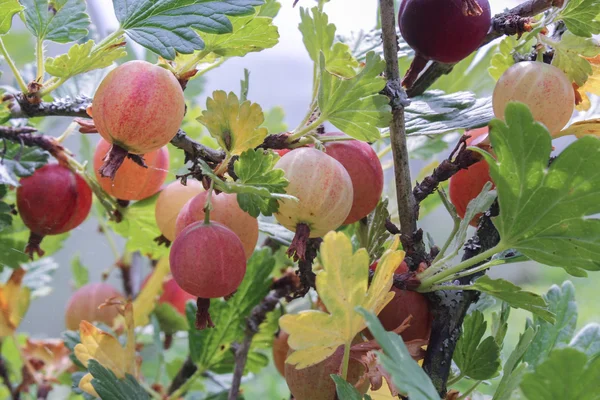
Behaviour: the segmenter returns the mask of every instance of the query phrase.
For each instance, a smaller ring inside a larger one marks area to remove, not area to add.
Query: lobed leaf
[[[70,47],[67,54],[63,54],[56,57],[50,57],[46,59],[45,64],[46,71],[51,75],[61,78],[65,80],[73,76],[85,73],[92,70],[106,68],[113,64],[113,62],[119,58],[123,57],[128,54],[120,44],[125,42],[119,42],[123,38],[117,38],[112,44],[101,51],[94,51],[95,42],[90,40],[82,44],[75,44]]]
[[[482,341],[487,325],[481,312],[477,310],[466,317],[464,321],[462,334],[458,340],[453,358],[460,370],[461,374],[475,380],[484,380],[492,378],[497,375],[500,367],[500,349],[493,336],[488,336]]]
[[[594,34],[600,34],[600,21],[597,20],[597,17],[600,13],[600,0],[569,0],[561,11],[557,17],[557,20],[562,20],[569,31],[573,34],[582,37],[590,37]]]
[[[86,5],[84,0],[63,0],[59,1],[41,0],[20,0],[25,7],[24,13],[26,27],[40,40],[48,40],[60,43],[66,43],[78,40],[84,37],[88,32],[88,27],[90,23],[89,16],[85,13]]]
[[[590,136],[583,137],[570,145],[548,167],[549,159],[552,148],[550,135],[544,126],[536,122],[525,105],[518,103],[509,103],[506,108],[506,121],[492,120],[490,135],[496,158],[481,149],[474,149],[482,153],[490,166],[490,174],[495,184],[501,213],[493,221],[501,237],[501,246],[514,249],[537,262],[553,266],[560,266],[572,275],[586,276],[585,270],[600,270],[600,220],[594,216],[600,214],[600,203],[596,201],[600,193],[600,139]]]
[[[552,60],[552,64],[562,70],[568,76],[570,80],[574,82],[579,86],[583,86],[586,81],[593,71],[589,61],[584,57],[594,57],[600,54],[600,46],[592,39],[579,37],[569,32],[565,32],[562,37],[560,42],[553,42],[554,56]]]
[[[88,367],[92,377],[91,384],[101,399],[122,400],[146,400],[150,399],[148,394],[132,375],[128,374],[123,378],[118,378],[110,369],[106,368],[101,364],[94,360],[90,360]]]
[[[289,334],[288,343],[291,349],[295,350],[285,361],[298,369],[302,369],[319,362],[333,354],[339,346],[345,345],[349,346],[356,335],[365,328],[364,318],[355,309],[360,306],[371,312],[378,313],[394,297],[390,290],[395,270],[404,258],[404,252],[389,250],[381,257],[370,286],[368,280],[370,260],[366,250],[362,249],[354,252],[349,238],[342,232],[330,232],[325,237],[320,249],[320,257],[323,268],[316,276],[316,288],[320,298],[328,312],[309,310],[294,315],[286,314],[280,320],[280,327]]]
[[[537,331],[531,328],[527,328],[520,336],[517,346],[515,348],[509,356],[504,365],[502,378],[499,383],[493,398],[492,400],[510,400],[513,392],[517,389],[526,371],[527,364],[522,362],[523,357],[533,340]]]
[[[17,13],[23,10],[23,6],[19,2],[18,0],[0,0],[0,35],[6,34],[10,30],[12,23],[13,16]]]
[[[538,332],[525,355],[523,360],[532,365],[536,365],[543,361],[547,356],[555,347],[568,344],[573,336],[575,329],[578,315],[574,286],[570,281],[565,281],[561,287],[555,285],[551,287],[544,297],[548,304],[549,311],[555,315],[555,323],[548,322],[534,315],[533,323],[529,323],[534,327],[538,327]]]
[[[357,75],[350,79],[343,79],[330,73],[325,70],[324,53],[320,54],[321,60],[319,64],[321,79],[318,94],[318,105],[322,114],[321,118],[328,121],[341,131],[356,139],[364,141],[374,141],[380,138],[379,128],[387,127],[391,118],[391,110],[388,97],[380,94],[387,82],[381,75],[385,68],[385,62],[372,52],[367,55],[365,66]]]
[[[159,2],[152,0],[140,0],[133,3],[123,0],[113,0],[116,17],[129,37],[138,43],[168,60],[174,60],[176,52],[187,54],[203,49],[205,44],[195,30],[211,34],[231,33],[234,27],[226,16],[237,16],[255,13],[254,7],[262,5],[264,0],[165,0]]]
[[[596,323],[592,323],[587,325],[579,331],[569,344],[569,348],[570,347],[577,349],[583,352],[591,359],[600,355],[600,324]]]

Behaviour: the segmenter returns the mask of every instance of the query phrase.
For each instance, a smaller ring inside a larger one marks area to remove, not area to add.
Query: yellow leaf
[[[132,303],[128,302],[124,307],[124,314],[127,327],[127,343],[125,348],[123,348],[117,338],[106,332],[85,321],[80,322],[80,336],[81,342],[75,346],[74,353],[78,360],[87,368],[89,360],[93,359],[114,373],[117,378],[124,379],[126,374],[137,375],[135,359],[135,341],[133,321],[133,314]],[[98,396],[91,384],[92,376],[88,373],[80,381],[79,388],[84,391],[95,396]]]
[[[27,287],[22,287],[21,284],[25,271],[20,268],[14,270],[10,278],[4,285],[0,285],[0,337],[11,336],[17,328],[28,309],[30,300],[30,291]]]
[[[572,124],[567,128],[562,130],[559,134],[554,136],[554,138],[565,136],[574,135],[579,138],[589,135],[596,136],[600,137],[600,119],[593,119],[591,120],[580,121]]]
[[[230,155],[238,155],[249,149],[253,149],[262,143],[268,132],[266,128],[260,127],[264,121],[264,115],[261,108],[258,104],[245,101],[240,104],[238,97],[231,91],[228,96],[225,91],[215,91],[212,98],[207,98],[207,108],[198,119],[208,130],[212,137],[216,139],[221,147]]]
[[[79,383],[79,389],[91,395],[96,397],[100,397],[96,391],[95,390],[91,382],[93,378],[93,377],[90,373],[86,373],[81,379]]]
[[[366,327],[364,320],[355,310],[359,305],[376,314],[392,299],[394,294],[390,292],[394,272],[404,257],[404,252],[388,250],[381,258],[370,286],[368,285],[369,257],[365,249],[361,249],[354,253],[350,239],[343,233],[330,232],[325,237],[321,247],[321,258],[323,270],[318,273],[316,280],[316,288],[322,301],[329,313],[313,310],[305,311],[295,315],[285,315],[280,318],[280,327],[290,335],[288,341],[291,348],[295,350],[285,361],[301,369],[317,363],[328,357],[341,345],[350,345],[355,336]]]
[[[162,257],[159,261],[152,274],[136,298],[133,302],[133,319],[135,322],[134,326],[137,327],[149,324],[149,316],[155,308],[157,300],[163,290],[163,283],[166,277],[170,272],[169,262],[168,257]],[[123,322],[121,318],[119,322]]]
[[[581,96],[581,102],[576,106],[576,110],[585,111],[589,110],[590,106],[590,101],[587,95],[589,93],[600,96],[600,56],[597,56],[593,58],[587,58],[592,68],[592,72],[583,86],[577,89]]]

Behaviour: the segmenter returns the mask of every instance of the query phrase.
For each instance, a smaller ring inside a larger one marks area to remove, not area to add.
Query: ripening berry
[[[468,204],[479,195],[487,182],[493,182],[489,172],[489,164],[484,160],[480,160],[466,169],[462,169],[452,176],[449,182],[449,195],[451,203],[455,206],[457,213],[460,218],[464,218]],[[488,131],[488,127],[465,132],[471,136],[466,143],[471,146],[476,145],[487,137]],[[477,227],[481,214],[477,214],[470,222],[471,225]]]
[[[49,164],[35,171],[33,175],[23,178],[20,182],[21,186],[17,188],[17,207],[24,224],[32,231],[26,251],[32,258],[34,252],[41,256],[43,252],[38,246],[45,235],[55,235],[67,232],[79,226],[87,217],[91,208],[92,200],[92,192],[88,185],[81,177],[62,165],[56,164]]]
[[[100,139],[95,151],[93,161],[95,173],[97,180],[103,189],[110,195],[121,200],[142,200],[155,194],[159,191],[167,176],[169,167],[169,155],[166,147],[145,154],[144,158],[147,168],[142,167],[130,159],[126,158],[123,163],[116,172],[114,179],[102,177],[98,171],[102,165],[104,157],[109,150],[111,145],[103,139]]]
[[[504,119],[504,114],[507,104],[512,101],[522,102],[528,106],[535,120],[545,125],[552,135],[559,133],[569,121],[573,113],[575,102],[575,94],[570,80],[561,70],[554,66],[540,62],[518,62],[505,71],[496,84],[492,98],[494,113],[497,118]]]
[[[353,200],[352,207],[349,214],[343,224],[351,224],[367,216],[370,212],[374,210],[380,200],[383,189],[384,179],[382,166],[376,153],[368,143],[355,140],[346,141],[328,142],[325,146],[327,154],[341,163],[348,173],[351,179],[353,187]],[[334,136],[335,134],[327,134],[327,136]]]
[[[111,298],[122,298],[121,293],[107,283],[101,282],[99,283],[91,283],[83,286],[73,293],[67,304],[65,318],[66,327],[70,330],[78,330],[80,322],[83,320],[90,322],[101,322],[112,327],[113,320],[119,315],[117,307],[109,306],[97,308]]]
[[[171,276],[163,281],[163,291],[158,300],[158,304],[169,304],[182,315],[185,316],[186,303],[191,300],[196,300],[196,297],[184,291]],[[142,283],[142,290],[147,283],[151,275],[148,275]]]
[[[177,218],[184,205],[193,197],[203,192],[204,188],[200,182],[188,178],[185,186],[179,180],[172,183],[165,187],[161,192],[157,200],[155,208],[155,217],[157,225],[162,235],[171,242],[175,239],[176,235],[175,231]]]
[[[274,167],[284,169],[285,177],[290,181],[285,193],[296,197],[300,201],[281,200],[279,209],[275,216],[279,223],[293,232],[299,224],[306,224],[310,229],[310,238],[320,237],[342,225],[348,216],[352,207],[353,191],[351,179],[343,165],[332,157],[314,148],[300,148],[292,151],[282,157]]]
[[[170,266],[173,277],[179,286],[185,291],[197,297],[206,299],[222,297],[232,294],[239,286],[242,281],[246,271],[246,259],[242,243],[235,233],[220,223],[214,222],[207,224],[203,222],[195,222],[184,229],[176,238],[171,247],[170,254]]]
[[[290,349],[288,344],[288,340],[289,334],[284,331],[280,330],[277,334],[273,342],[272,350],[273,356],[273,360],[276,368],[281,375],[285,377],[285,362],[288,353]]]
[[[217,194],[213,193],[211,200],[213,208],[210,213],[210,220],[223,224],[237,235],[241,241],[247,258],[250,258],[257,244],[259,232],[258,227],[258,221],[240,208],[237,201],[237,195],[222,193]],[[202,192],[191,199],[183,206],[176,221],[176,225],[175,236],[178,236],[181,231],[191,224],[198,221],[203,221],[205,216],[204,209],[209,192]]]
[[[491,15],[488,0],[471,0],[479,5],[482,11],[481,15],[466,15],[464,7],[466,0],[403,0],[401,4],[398,18],[401,35],[410,47],[414,49],[418,58],[446,63],[456,63],[469,55],[481,45],[489,29],[491,22]]]

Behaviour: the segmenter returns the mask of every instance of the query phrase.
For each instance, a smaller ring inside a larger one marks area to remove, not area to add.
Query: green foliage
[[[500,349],[493,336],[488,336],[482,341],[484,335],[487,327],[483,314],[479,311],[475,311],[466,317],[463,326],[463,331],[457,343],[453,358],[455,362],[460,370],[461,375],[477,380],[483,380],[495,377],[498,373],[500,366]]]
[[[285,121],[285,112],[283,108],[277,106],[265,111],[264,112],[264,121],[261,127],[265,127],[270,134],[273,134],[287,131],[288,127]]]
[[[407,348],[402,339],[398,334],[391,332],[387,332],[383,327],[375,315],[361,308],[356,309],[365,319],[368,328],[381,347],[383,352],[378,354],[378,360],[385,369],[391,376],[394,384],[399,392],[409,397],[414,400],[439,400],[439,396],[430,379],[424,371],[411,357]]]
[[[308,9],[302,8],[300,10],[301,22],[298,29],[302,32],[303,41],[311,59],[315,64],[324,63],[324,69],[331,74],[346,78],[350,78],[356,75],[356,70],[358,63],[351,54],[349,47],[345,44],[338,42],[334,43],[336,29],[335,25],[329,23],[327,14],[321,12],[317,6],[311,9],[313,17],[310,16]],[[319,59],[323,53],[324,62]]]
[[[482,95],[490,93],[493,89],[495,82],[487,72],[488,68],[498,46],[494,45],[484,49],[474,52],[454,66],[452,70],[448,75],[444,75],[433,84],[429,89],[440,90],[446,93],[452,93],[462,91],[469,91],[477,95]]]
[[[82,44],[75,44],[69,49],[68,53],[52,58],[47,58],[45,64],[46,71],[51,75],[65,79],[65,80],[73,76],[85,73],[92,70],[105,68],[111,65],[115,60],[124,56],[127,54],[123,47],[116,43],[112,43],[100,50],[94,49],[95,44],[92,39]],[[121,38],[117,38],[116,42]]]
[[[124,379],[118,379],[114,373],[110,369],[106,368],[93,359],[88,362],[88,368],[93,377],[92,384],[97,393],[104,399],[125,400],[147,400],[149,397],[145,390],[139,384],[134,377],[128,374]]]
[[[388,208],[389,199],[380,200],[380,201],[374,211],[368,214],[366,224],[358,220],[356,230],[360,245],[359,247],[367,249],[371,263],[381,257],[385,250],[385,244],[391,235],[386,228],[386,222],[390,217]]]
[[[537,316],[534,316],[533,322],[528,324],[538,328],[538,332],[525,355],[524,360],[531,365],[536,365],[543,361],[552,350],[558,346],[567,345],[570,341],[574,334],[577,321],[578,314],[574,288],[570,281],[565,281],[561,288],[555,285],[550,288],[548,292],[544,297],[549,306],[549,310],[555,315],[555,321],[553,324],[543,320]]]
[[[503,73],[515,63],[513,56],[515,47],[519,44],[519,40],[513,36],[507,36],[500,41],[496,52],[491,59],[489,68],[488,69],[490,75],[496,82],[501,77]]]
[[[20,12],[23,8],[18,0],[0,0],[0,35],[6,34],[10,30],[14,14]]]
[[[121,210],[124,219],[118,223],[109,220],[110,227],[118,234],[127,239],[126,250],[131,253],[137,251],[156,259],[169,254],[169,251],[167,247],[157,245],[153,240],[161,235],[155,220],[155,206],[158,194],[135,203]]]
[[[327,120],[342,132],[357,139],[365,141],[373,141],[379,139],[380,135],[379,129],[388,126],[391,117],[389,99],[379,93],[385,86],[386,82],[380,75],[385,70],[385,63],[374,53],[368,53],[365,65],[358,75],[350,79],[343,79],[330,73],[325,70],[324,56],[321,52],[321,60],[319,64],[321,80],[318,95],[318,105],[322,114],[320,120]]]
[[[406,129],[407,134],[440,134],[462,129],[473,129],[487,125],[494,116],[490,97],[477,98],[470,92],[459,92],[448,94],[436,90],[432,90],[412,99],[410,105],[405,109]]]
[[[590,360],[584,353],[572,348],[554,349],[544,362],[535,367],[535,371],[525,375],[521,384],[521,389],[526,398],[530,400],[595,400],[600,399],[600,357]]]
[[[204,49],[205,44],[196,31],[212,34],[229,33],[233,31],[233,25],[226,16],[236,16],[252,14],[255,10],[253,6],[259,6],[263,4],[264,0],[207,0],[200,2],[192,0],[168,0],[160,2],[149,0],[141,0],[132,4],[125,0],[113,0],[116,17],[129,37],[138,43],[166,59],[173,60],[177,52],[187,54]]]
[[[248,150],[241,154],[239,159],[234,164],[234,171],[242,185],[246,185],[265,193],[260,193],[254,190],[246,192],[240,190],[237,197],[240,207],[254,217],[257,217],[261,213],[268,216],[277,211],[279,206],[276,197],[271,196],[274,194],[283,194],[288,183],[287,179],[285,179],[283,170],[273,168],[280,157],[271,152],[266,152],[260,150]]]
[[[32,175],[36,169],[40,168],[48,162],[48,153],[36,147],[23,147],[19,144],[8,142],[6,151],[3,155],[3,161],[0,165],[0,184],[7,184],[13,186],[20,186],[18,178]]]
[[[335,381],[337,397],[341,399],[350,400],[371,400],[370,396],[366,395],[361,395],[355,387],[351,384],[346,381],[339,375],[331,374],[331,378]]]
[[[590,37],[594,34],[600,33],[600,21],[597,20],[597,17],[600,13],[600,1],[596,0],[568,0],[566,5],[557,16],[557,20],[562,20],[569,31],[575,35],[582,37]]]
[[[565,32],[559,42],[551,42],[554,49],[554,56],[551,63],[566,73],[570,80],[574,81],[578,86],[582,86],[593,72],[590,62],[582,57],[593,57],[600,54],[600,47],[592,38],[583,38],[575,35],[569,32]]]
[[[89,272],[87,268],[82,264],[79,254],[76,254],[71,260],[71,268],[74,287],[77,289],[85,285],[89,282]]]
[[[189,335],[189,344],[192,359],[197,363],[200,369],[205,370],[217,367],[229,355],[231,344],[235,341],[241,341],[245,331],[245,320],[252,308],[256,306],[269,291],[269,276],[274,266],[275,261],[269,249],[264,249],[254,253],[248,262],[246,273],[244,279],[234,296],[227,301],[219,299],[212,299],[209,312],[216,327],[199,331],[195,327],[195,321],[196,307],[191,303],[187,305],[187,317],[190,328]]]
[[[185,331],[189,330],[189,325],[187,319],[183,316],[171,305],[167,303],[158,303],[154,309],[154,313],[157,319],[160,326],[160,331],[165,332],[165,334],[173,334],[179,331]]]
[[[555,321],[553,311],[549,310],[548,305],[542,297],[534,293],[526,291],[508,281],[501,279],[492,279],[486,275],[477,279],[473,285],[473,290],[477,290],[486,293],[504,301],[514,308],[521,308],[529,311],[549,323],[553,323]]]
[[[536,334],[535,330],[531,328],[528,328],[521,334],[517,345],[504,364],[503,375],[494,395],[493,400],[508,400],[512,398],[512,394],[518,387],[526,371],[527,364],[522,362],[524,354],[530,345]]]
[[[572,340],[568,346],[579,350],[585,353],[591,359],[600,355],[600,324],[594,323],[586,326],[580,331],[577,334]]]
[[[254,14],[246,16],[239,16],[230,18],[232,29],[231,33],[218,33],[207,34],[203,36],[205,47],[203,51],[210,52],[223,57],[242,57],[251,52],[259,52],[265,49],[274,47],[278,43],[279,35],[277,27],[273,23],[274,16],[260,16],[260,9],[256,9]]]
[[[41,259],[33,261],[27,264],[21,265],[26,271],[26,274],[22,281],[22,285],[30,289],[31,293],[31,298],[33,299],[49,295],[53,288],[53,275],[60,265],[51,257],[45,257]]]
[[[535,261],[552,266],[559,266],[575,276],[586,276],[585,270],[600,270],[600,227],[593,215],[600,213],[600,204],[595,200],[600,193],[600,175],[596,173],[600,167],[600,139],[588,135],[571,144],[548,166],[551,149],[551,138],[545,127],[535,121],[527,107],[519,103],[508,103],[505,116],[506,123],[499,120],[492,120],[490,136],[496,159],[481,149],[490,167],[490,175],[495,183],[501,212],[493,221],[501,237],[501,244],[505,249],[513,248]]]
[[[25,7],[24,13],[26,26],[39,40],[48,40],[60,43],[66,43],[78,40],[84,37],[88,33],[89,17],[85,12],[86,6],[84,0],[63,0],[59,1],[39,0],[20,0]]]

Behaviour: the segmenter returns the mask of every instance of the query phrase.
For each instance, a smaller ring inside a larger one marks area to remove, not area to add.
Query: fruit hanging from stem
[[[70,231],[80,225],[87,217],[91,208],[92,200],[92,193],[90,188],[82,178],[64,166],[57,164],[48,164],[35,171],[33,175],[21,179],[17,192],[17,208],[24,223],[31,231],[30,237],[25,252],[33,259],[34,252],[41,257],[44,253],[39,245],[45,235],[56,235]]]
[[[176,236],[176,224],[177,218],[184,206],[190,199],[204,191],[203,185],[196,180],[188,179],[185,186],[179,181],[172,182],[162,190],[157,200],[155,208],[155,219],[158,227],[162,235],[168,240],[172,242]]]

